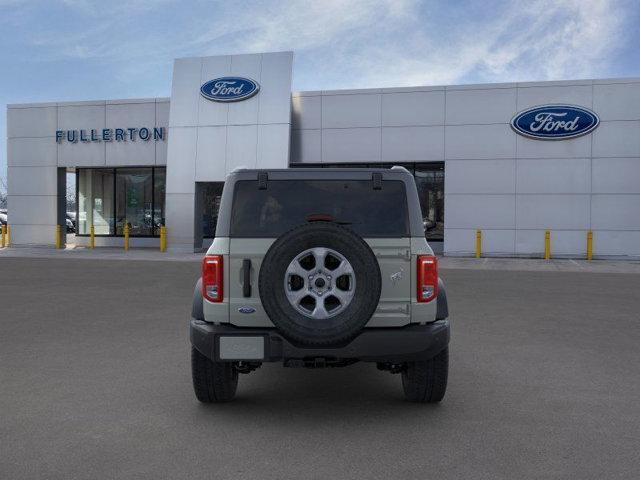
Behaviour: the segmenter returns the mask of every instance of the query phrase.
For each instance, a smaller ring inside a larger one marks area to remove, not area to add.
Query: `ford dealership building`
[[[56,225],[65,225],[67,172],[75,172],[77,193],[77,244],[86,244],[93,225],[98,245],[120,246],[125,225],[129,227],[132,246],[158,246],[160,227],[166,224],[169,250],[198,251],[214,236],[219,198],[226,174],[239,167],[254,168],[404,166],[415,176],[423,211],[425,236],[446,255],[473,255],[477,229],[481,230],[483,256],[542,256],[546,229],[551,232],[552,256],[585,257],[588,232],[592,231],[594,257],[640,257],[640,79],[617,79],[291,92],[292,52],[177,59],[174,65],[171,98],[160,98],[8,105],[8,212],[13,245],[54,245]]]

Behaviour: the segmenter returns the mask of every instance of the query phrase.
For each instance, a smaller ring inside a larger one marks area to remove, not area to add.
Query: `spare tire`
[[[333,346],[346,343],[359,333],[374,313],[379,302],[381,290],[381,275],[379,266],[374,254],[365,241],[350,229],[330,222],[313,222],[290,230],[275,241],[266,253],[259,272],[259,290],[262,304],[269,318],[285,337],[294,343],[309,346]]]

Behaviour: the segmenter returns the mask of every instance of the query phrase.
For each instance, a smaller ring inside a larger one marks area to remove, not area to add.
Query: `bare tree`
[[[0,176],[0,208],[5,209],[7,208],[7,185],[6,181],[4,177]]]
[[[76,194],[75,175],[67,175],[66,194],[66,207],[67,211],[76,211]]]

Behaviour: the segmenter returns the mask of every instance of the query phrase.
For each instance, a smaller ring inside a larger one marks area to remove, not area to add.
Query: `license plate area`
[[[218,356],[220,360],[263,360],[265,357],[265,336],[252,336],[244,335],[232,336],[220,335],[218,338]]]

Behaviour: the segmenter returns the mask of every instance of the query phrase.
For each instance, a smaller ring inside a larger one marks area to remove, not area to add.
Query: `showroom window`
[[[165,222],[165,198],[166,168],[147,167],[143,168],[77,169],[78,235],[89,235],[92,223],[97,236],[123,236],[125,224],[129,226],[129,236],[146,237],[159,236],[160,228]]]
[[[201,225],[203,234],[203,238],[214,238],[215,234],[220,204],[224,182],[207,182],[201,184],[200,194],[202,195],[202,212]]]
[[[89,235],[92,223],[96,235],[114,235],[114,169],[78,169],[77,188],[78,192],[77,197],[78,210],[77,215],[77,235]]]
[[[444,237],[444,165],[422,164],[416,164],[414,174],[415,179],[421,206],[425,236],[429,240],[437,240],[442,241]]]

